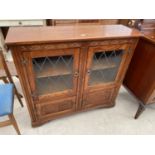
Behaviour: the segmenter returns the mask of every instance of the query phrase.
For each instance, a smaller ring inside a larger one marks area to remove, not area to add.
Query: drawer
[[[98,91],[87,94],[84,95],[82,106],[85,107],[90,107],[102,105],[106,107],[107,106],[109,106],[114,103],[112,103],[115,90],[113,87],[113,89],[109,89],[103,90]]]
[[[54,101],[46,103],[38,104],[36,104],[36,106],[37,114],[39,118],[43,118],[49,116],[54,116],[67,113],[71,112],[75,110],[75,97],[71,98],[69,98],[67,99]]]
[[[36,26],[34,25],[38,26],[36,25],[40,26],[45,25],[45,21],[43,20],[1,20],[0,22],[0,26]]]

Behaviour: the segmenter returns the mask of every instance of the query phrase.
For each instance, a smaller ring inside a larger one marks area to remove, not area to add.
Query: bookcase
[[[115,100],[117,95],[126,71],[132,56],[140,34],[139,32],[121,25],[96,26],[87,25],[83,26],[68,26],[60,27],[14,28],[10,28],[6,39],[6,43],[12,51],[13,57],[19,76],[25,96],[30,115],[31,116],[32,126],[37,126],[54,119],[71,114],[96,108],[111,107],[115,106]]]

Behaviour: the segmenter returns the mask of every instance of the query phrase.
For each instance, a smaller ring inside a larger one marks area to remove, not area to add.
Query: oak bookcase
[[[121,25],[109,25],[105,26],[97,25],[86,25],[82,26],[72,26],[40,27],[30,27],[10,28],[5,42],[11,50],[27,103],[32,122],[32,126],[38,126],[53,119],[78,112],[96,108],[107,107],[111,107],[115,105],[115,100],[134,51],[140,34],[137,30],[133,30]]]

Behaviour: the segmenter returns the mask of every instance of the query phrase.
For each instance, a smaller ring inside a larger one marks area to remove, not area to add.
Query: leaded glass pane
[[[73,71],[73,57],[72,55],[69,55],[65,56],[59,56],[49,57],[33,58],[33,67],[35,75],[36,88],[39,95],[47,94],[62,91],[72,89],[73,85],[72,75]]]
[[[115,80],[122,58],[123,52],[123,50],[114,50],[112,51],[99,51],[95,53],[94,52],[93,60],[91,68],[90,76],[89,81],[89,85],[93,85],[105,83],[111,82]]]

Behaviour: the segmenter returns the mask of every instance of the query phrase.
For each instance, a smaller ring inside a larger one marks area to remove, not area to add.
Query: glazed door
[[[85,91],[90,91],[96,89],[101,88],[104,86],[106,86],[114,84],[121,81],[121,68],[124,63],[125,63],[125,59],[129,50],[128,46],[126,45],[112,45],[110,46],[91,47],[90,46],[88,53],[88,59],[86,68],[85,81],[85,88],[84,86]]]
[[[76,90],[79,72],[78,68],[79,58],[79,49],[77,48],[75,49],[51,50],[52,51],[39,51],[25,52],[24,54],[24,58],[28,61],[28,65],[26,65],[26,69],[27,77],[29,81],[31,92],[33,99],[34,100],[38,101],[51,100],[52,96],[52,100],[56,98],[60,99],[64,97],[68,97],[75,96],[76,94]]]
[[[109,46],[91,47],[89,48],[86,67],[85,77],[85,81],[83,95],[81,103],[82,104],[82,108],[101,107],[109,107],[114,105],[115,96],[116,96],[122,77],[123,67],[126,67],[125,63],[129,50],[127,45],[107,45]]]

